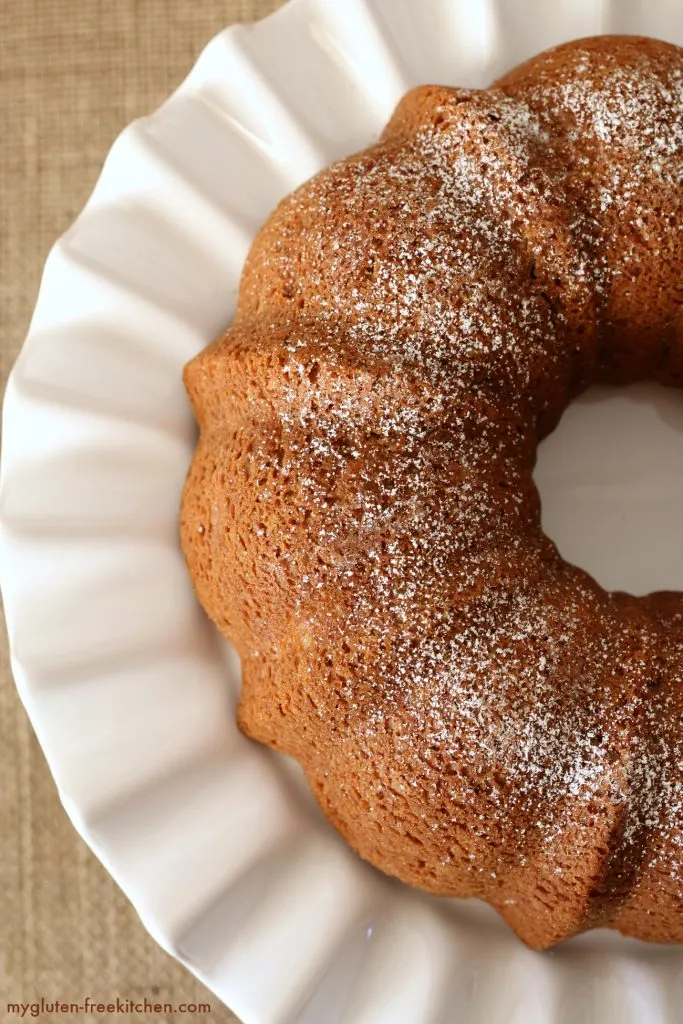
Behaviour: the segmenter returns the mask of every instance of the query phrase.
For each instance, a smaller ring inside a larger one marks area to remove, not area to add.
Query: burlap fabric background
[[[159,104],[188,71],[202,46],[229,22],[259,18],[279,6],[282,0],[0,0],[0,387],[4,393],[6,377],[25,334],[47,250],[84,204],[109,146],[125,124]],[[0,625],[0,1020],[5,1021],[7,1001],[51,1000],[80,1001],[86,994],[106,1002],[116,997],[178,1003],[210,999],[205,990],[151,941],[122,895],[73,830],[61,808],[51,778],[11,681],[4,629]],[[45,1016],[41,1021],[114,1021],[233,1022],[237,1019],[213,1000],[211,1015]]]

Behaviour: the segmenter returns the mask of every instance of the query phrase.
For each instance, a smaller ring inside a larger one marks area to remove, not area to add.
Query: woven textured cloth
[[[111,142],[127,123],[158,105],[186,74],[204,44],[231,21],[259,19],[280,5],[280,0],[0,0],[0,388],[4,391],[5,380],[26,332],[46,253],[85,203]],[[0,627],[0,1021],[11,1021],[8,1002],[82,1002],[86,996],[105,1004],[125,999],[172,1004],[210,1002],[211,1013],[40,1013],[40,1022],[186,1022],[190,1021],[233,1022],[237,1019],[148,937],[129,904],[69,824],[11,679],[4,628]]]

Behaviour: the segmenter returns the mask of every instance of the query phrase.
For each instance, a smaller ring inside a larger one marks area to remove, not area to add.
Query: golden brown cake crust
[[[683,941],[683,735],[680,729],[683,598],[670,594],[639,599],[604,592],[587,574],[565,563],[541,530],[539,500],[531,477],[538,441],[554,427],[569,402],[588,385],[648,379],[679,386],[683,375],[683,231],[683,50],[636,37],[602,37],[568,44],[529,61],[484,92],[422,86],[406,95],[377,145],[326,170],[282,202],[256,238],[245,267],[234,327],[187,366],[186,383],[202,432],[182,500],[182,545],[199,600],[242,657],[244,680],[239,722],[247,734],[299,760],[326,815],[362,856],[389,873],[433,893],[487,899],[526,942],[540,949],[597,924],[656,941]]]

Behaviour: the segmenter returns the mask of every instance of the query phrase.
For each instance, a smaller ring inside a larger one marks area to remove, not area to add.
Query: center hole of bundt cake
[[[540,444],[534,478],[541,495],[543,527],[564,558],[589,572],[604,588],[640,595],[656,590],[683,590],[683,395],[676,390],[645,384],[620,389],[592,388],[568,408],[556,430]]]

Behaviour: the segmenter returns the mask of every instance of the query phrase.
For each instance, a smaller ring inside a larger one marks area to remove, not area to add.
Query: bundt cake
[[[182,546],[199,601],[243,659],[240,725],[247,735],[299,760],[323,812],[360,855],[384,871],[433,894],[486,899],[530,947],[541,948],[598,925],[652,941],[683,942],[683,595],[662,592],[641,598],[605,591],[585,572],[565,562],[541,529],[539,498],[532,479],[537,443],[554,428],[568,403],[589,385],[651,380],[680,387],[683,378],[683,49],[642,37],[597,37],[561,46],[522,65],[484,91],[422,86],[404,96],[378,144],[325,170],[282,202],[256,237],[244,271],[232,329],[188,364],[185,380],[201,431],[182,501]]]

